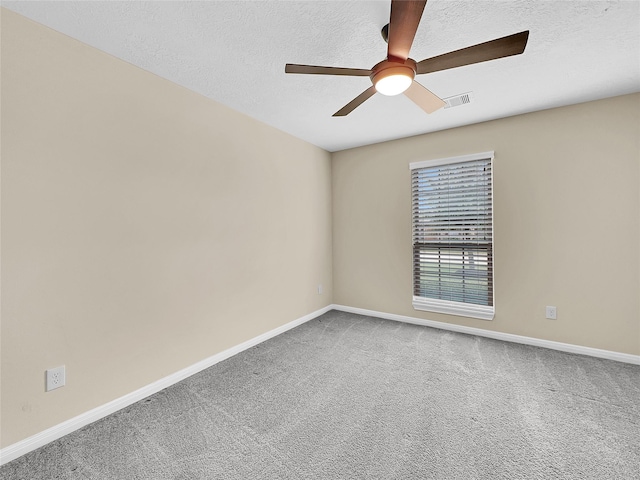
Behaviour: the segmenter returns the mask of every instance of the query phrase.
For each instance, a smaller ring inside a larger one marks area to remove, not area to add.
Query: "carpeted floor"
[[[127,408],[1,467],[2,480],[73,479],[245,479],[640,479],[640,366],[637,366],[333,311],[231,358]]]

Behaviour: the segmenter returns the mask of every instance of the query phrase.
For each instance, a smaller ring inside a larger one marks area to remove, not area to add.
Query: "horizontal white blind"
[[[488,306],[493,306],[492,160],[488,157],[476,160],[429,166],[412,170],[413,260],[414,296],[460,303]]]

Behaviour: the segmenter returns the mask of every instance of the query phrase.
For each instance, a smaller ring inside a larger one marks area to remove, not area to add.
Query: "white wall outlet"
[[[323,293],[323,286],[322,284],[318,284],[317,291],[319,295],[322,295]]]
[[[50,391],[61,387],[65,385],[66,380],[65,365],[55,368],[46,370],[46,391]]]
[[[557,310],[555,306],[546,306],[546,318],[556,320],[557,318]]]

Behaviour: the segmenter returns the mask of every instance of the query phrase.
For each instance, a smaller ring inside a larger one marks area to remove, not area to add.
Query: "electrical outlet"
[[[323,288],[322,284],[319,284],[317,288],[317,291],[319,295],[322,295],[323,293]]]
[[[61,387],[65,385],[66,378],[65,367],[64,365],[56,368],[46,370],[46,391],[50,391]]]
[[[556,320],[557,318],[557,310],[555,306],[546,306],[546,318],[549,319]]]

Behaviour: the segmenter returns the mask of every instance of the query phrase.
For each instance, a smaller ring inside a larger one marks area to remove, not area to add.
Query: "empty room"
[[[640,1],[263,0],[249,1],[2,1],[0,8],[0,303],[0,476],[1,480],[390,479],[637,479],[640,471]]]

